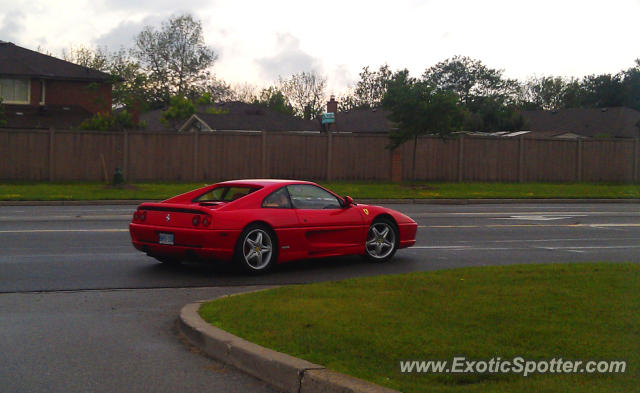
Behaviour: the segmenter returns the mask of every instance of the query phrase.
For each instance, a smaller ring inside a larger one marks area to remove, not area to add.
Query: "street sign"
[[[322,116],[322,124],[336,123],[335,122],[335,115],[333,112],[329,112],[327,113],[323,113]]]

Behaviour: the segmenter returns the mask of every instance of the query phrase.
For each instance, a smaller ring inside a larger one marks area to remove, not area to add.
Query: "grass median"
[[[561,264],[485,267],[352,279],[344,281],[283,287],[266,291],[219,299],[203,305],[199,313],[208,322],[258,344],[320,364],[334,370],[405,392],[637,392],[640,368],[640,264],[596,264]],[[400,373],[399,360],[448,360],[461,355],[469,359],[488,360],[492,358],[510,359],[519,356],[532,360],[558,358],[577,360],[627,360],[627,372],[620,374],[536,374],[526,377],[515,374],[466,374]]]
[[[610,198],[615,199],[640,198],[640,184],[585,183],[479,183],[387,183],[365,182],[319,182],[324,186],[342,195],[349,195],[356,199],[431,199],[454,198],[472,199],[485,198],[513,198],[517,199],[528,198],[566,198],[570,199],[585,198]],[[137,183],[116,187],[109,186],[102,183],[37,183],[18,182],[0,184],[0,200],[9,201],[98,200],[162,200],[207,184],[205,183]]]

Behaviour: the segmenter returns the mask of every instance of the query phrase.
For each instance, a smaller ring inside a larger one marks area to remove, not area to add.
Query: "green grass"
[[[626,184],[596,183],[486,183],[482,182],[466,183],[339,183],[322,183],[341,195],[350,195],[356,198],[394,198],[402,199],[411,198],[415,199],[434,198],[467,198],[471,199],[486,198],[622,198],[640,198],[640,185]]]
[[[72,200],[125,200],[129,199],[150,200],[162,200],[191,190],[205,185],[205,183],[138,183],[121,187],[113,187],[100,183],[84,183],[8,183],[0,184],[0,200],[18,201],[23,200],[39,200],[46,201],[59,200],[63,201]]]
[[[324,365],[328,368],[406,392],[637,392],[640,376],[640,264],[560,264],[483,267],[356,279],[335,282],[283,287],[266,291],[220,299],[204,304],[200,310],[201,317],[213,324],[258,344]],[[450,360],[459,354],[471,359],[510,358],[521,356],[527,359],[627,360],[627,372],[623,374],[539,374],[525,377],[513,374],[403,374],[399,372],[399,359]]]
[[[356,199],[381,199],[387,198],[400,199],[477,198],[640,198],[640,184],[580,183],[565,184],[559,183],[408,183],[336,182],[326,183],[320,182],[325,186],[341,195],[350,195]],[[203,186],[205,182],[193,183],[137,183],[118,188],[107,186],[101,183],[37,183],[17,182],[0,184],[0,200],[101,200],[128,199],[161,200]]]

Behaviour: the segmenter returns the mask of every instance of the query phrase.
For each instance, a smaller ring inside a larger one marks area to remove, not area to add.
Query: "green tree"
[[[638,110],[640,110],[640,59],[635,59],[635,66],[628,69],[623,73],[623,79],[622,83],[624,92],[625,102],[625,106]]]
[[[525,121],[517,106],[513,104],[505,104],[500,98],[492,97],[477,97],[474,102],[465,108],[464,115],[463,129],[467,131],[476,131],[489,132],[498,130],[501,131],[513,131],[525,129]]]
[[[211,104],[218,102],[228,101],[232,99],[234,93],[230,85],[223,81],[218,79],[214,76],[210,76],[206,81],[200,88],[200,96],[207,95],[210,99]]]
[[[353,93],[349,91],[343,95],[336,98],[338,105],[338,112],[347,112],[359,108],[358,102]]]
[[[390,132],[390,148],[394,149],[412,138],[414,142],[413,151],[413,165],[412,172],[415,179],[415,164],[417,140],[418,136],[428,134],[439,135],[443,137],[458,129],[463,119],[463,114],[456,94],[450,91],[439,91],[423,80],[418,80],[410,77],[406,69],[394,74],[382,101],[383,107],[390,111],[389,119],[397,125],[397,129]]]
[[[150,95],[148,91],[148,77],[143,71],[139,63],[133,59],[127,51],[120,49],[119,51],[111,53],[108,58],[109,65],[108,72],[112,75],[113,89],[112,94],[113,106],[117,108],[121,107],[125,107],[142,111],[149,107]]]
[[[522,93],[520,100],[519,105],[528,109],[533,109],[556,110],[562,108],[565,104],[565,94],[567,90],[567,82],[563,77],[544,76],[542,77],[533,77],[529,79],[524,83],[521,91]]]
[[[68,50],[63,48],[62,53],[62,58],[67,61],[89,68],[105,72],[109,72],[109,53],[106,47],[99,47],[95,49],[81,45],[76,47],[71,46]]]
[[[326,78],[321,76],[313,72],[302,72],[291,75],[288,79],[279,78],[278,87],[293,108],[297,116],[300,116],[308,120],[323,112],[326,99]]]
[[[295,111],[286,98],[282,92],[275,86],[272,86],[261,90],[259,97],[253,102],[256,104],[261,105],[270,109],[276,112],[283,113],[289,115],[294,115]]]
[[[383,64],[377,71],[370,71],[368,66],[364,67],[359,74],[360,78],[355,87],[354,92],[354,98],[357,107],[364,108],[373,108],[381,106],[383,98],[387,90],[389,84],[393,76],[393,73],[387,64]]]
[[[583,98],[584,93],[583,92],[582,83],[580,79],[576,78],[572,78],[566,82],[566,84],[563,95],[562,104],[562,108],[574,108],[582,106]]]
[[[595,107],[597,108],[623,106],[625,103],[625,93],[621,74],[611,75],[613,74],[601,74],[599,75],[590,75],[583,78],[581,85],[581,96],[580,105],[586,107]]]
[[[489,68],[480,61],[463,56],[457,56],[445,60],[425,70],[422,79],[439,91],[450,91],[456,93],[463,104],[468,105],[478,98],[485,97],[494,97],[499,98],[505,102],[514,101],[519,90],[519,83],[515,80],[503,78],[503,70]]]
[[[181,123],[195,113],[195,105],[191,100],[183,96],[178,95],[170,97],[170,104],[167,110],[163,114],[161,118],[161,122],[166,125],[175,128]]]
[[[152,100],[154,106],[168,105],[172,95],[194,97],[202,91],[197,87],[205,84],[210,77],[209,69],[213,64],[217,57],[213,49],[205,44],[201,22],[190,15],[186,14],[172,17],[163,22],[159,30],[147,25],[137,36],[133,53],[134,57],[139,61],[148,78]]]
[[[232,93],[231,100],[247,103],[254,103],[257,99],[257,91],[258,89],[256,85],[247,82],[235,84],[232,88]]]
[[[451,92],[457,95],[466,112],[465,116],[464,127],[470,130],[497,131],[518,129],[522,123],[516,104],[522,95],[520,85],[516,80],[503,78],[503,70],[489,68],[480,61],[462,56],[457,56],[438,63],[425,71],[421,79],[438,92]]]

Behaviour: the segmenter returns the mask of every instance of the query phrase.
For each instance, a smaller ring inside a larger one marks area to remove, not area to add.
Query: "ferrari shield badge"
[[[365,215],[369,215],[369,213],[368,209],[364,208],[363,211]]]

